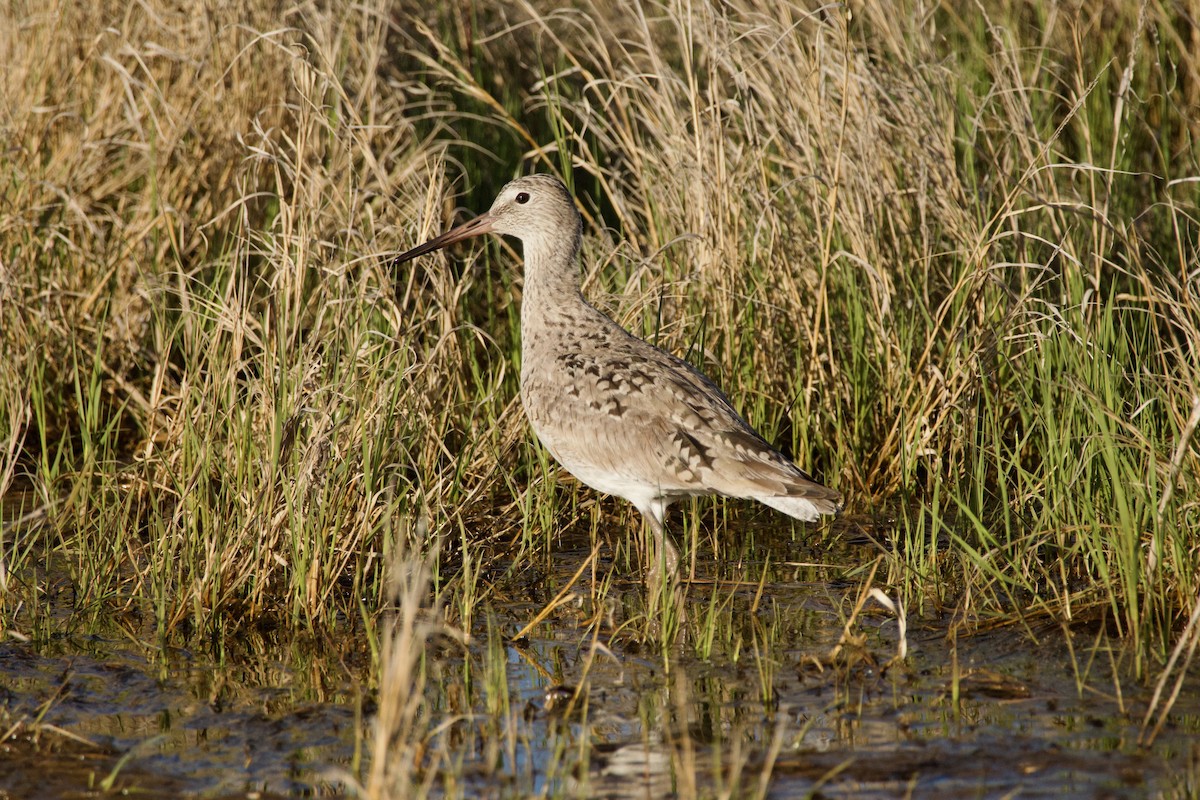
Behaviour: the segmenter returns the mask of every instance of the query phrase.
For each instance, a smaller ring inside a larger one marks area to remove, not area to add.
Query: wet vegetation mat
[[[327,3],[33,0],[0,5],[0,797],[296,797],[1200,797],[1200,595],[1200,34],[1193,4],[1168,2],[683,0]],[[519,403],[524,285],[520,248],[498,237],[398,264],[396,256],[484,210],[509,179],[538,171],[563,181],[583,221],[582,293],[622,326],[709,374],[755,431],[847,501],[841,517],[805,524],[734,499],[679,502],[665,523],[680,563],[653,574],[637,512],[569,478],[531,432]]]
[[[906,626],[877,600],[863,605],[855,583],[828,579],[829,565],[787,561],[812,552],[778,533],[758,556],[693,580],[682,590],[680,630],[669,647],[645,637],[644,625],[654,616],[640,583],[615,577],[625,569],[584,542],[568,543],[542,569],[513,564],[491,587],[494,596],[465,639],[435,632],[418,657],[425,725],[412,753],[411,780],[434,796],[739,797],[1114,797],[1191,796],[1200,780],[1200,678],[1191,675],[1152,746],[1140,746],[1152,691],[1130,678],[1127,652],[1101,615],[1064,627],[1045,620],[1025,630],[983,630],[947,615]],[[354,796],[369,773],[371,724],[389,690],[371,686],[369,645],[364,635],[324,639],[243,634],[217,654],[207,642],[159,649],[128,632],[58,638],[41,646],[11,640],[0,647],[5,733],[0,789],[13,797],[78,797],[121,793],[147,797]],[[540,609],[529,594],[566,591],[557,610],[519,639],[511,636]],[[848,559],[871,557],[866,547],[849,545],[831,551]],[[579,566],[594,567],[603,588],[579,577]],[[729,574],[758,574],[755,584]]]

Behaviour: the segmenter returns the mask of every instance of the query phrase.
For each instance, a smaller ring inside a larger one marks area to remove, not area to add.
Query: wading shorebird
[[[754,499],[802,521],[841,511],[842,495],[818,483],[764,440],[737,412],[717,386],[692,365],[630,334],[582,297],[578,259],[582,238],[582,219],[567,188],[554,176],[533,175],[508,182],[487,212],[397,257],[397,264],[471,237],[492,233],[514,236],[523,243],[525,270],[521,315],[522,359],[520,393],[527,418],[540,441],[561,465],[589,487],[630,500],[648,524],[654,537],[650,579],[662,568],[673,578],[679,557],[664,533],[664,516],[671,503],[689,496],[716,495]]]

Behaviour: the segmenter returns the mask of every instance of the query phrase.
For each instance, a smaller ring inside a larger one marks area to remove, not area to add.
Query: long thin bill
[[[494,219],[486,213],[478,217],[397,256],[393,262],[394,266],[459,241],[491,232],[493,228]]]

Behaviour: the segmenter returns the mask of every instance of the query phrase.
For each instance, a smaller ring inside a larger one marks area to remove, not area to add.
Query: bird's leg
[[[647,583],[652,593],[659,587],[664,585],[663,579],[666,578],[672,588],[678,586],[678,576],[677,569],[679,561],[678,552],[665,533],[661,512],[655,514],[653,510],[649,513],[644,513],[643,516],[650,528],[652,544],[647,550],[649,565],[647,576]]]
[[[661,503],[652,503],[643,515],[651,534],[645,550],[650,565],[646,575],[647,607],[650,622],[660,635],[673,639],[686,617],[684,594],[678,571],[679,554],[665,531],[664,521],[666,505]]]

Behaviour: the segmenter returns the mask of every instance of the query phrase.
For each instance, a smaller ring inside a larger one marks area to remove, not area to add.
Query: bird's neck
[[[580,235],[569,238],[527,241],[525,247],[524,286],[522,302],[522,327],[527,330],[539,322],[570,312],[584,304],[581,292],[578,259]]]

